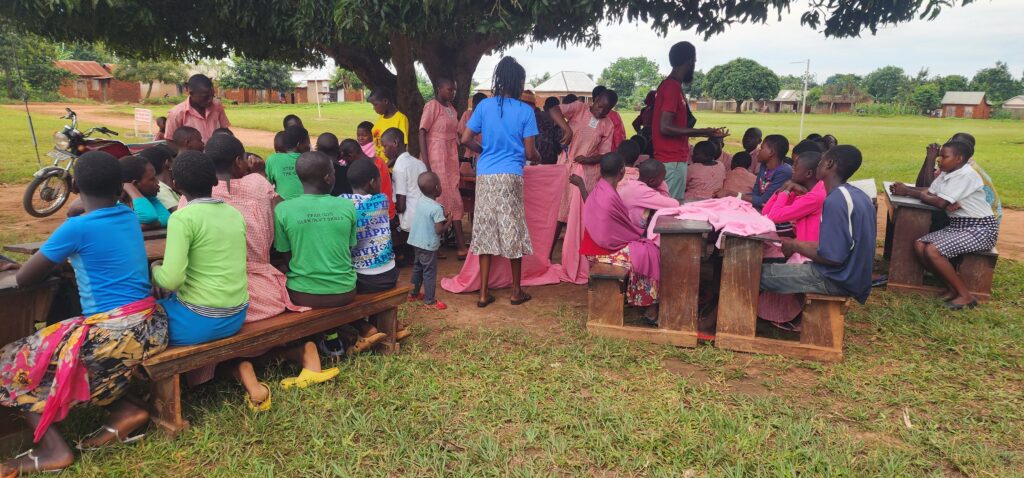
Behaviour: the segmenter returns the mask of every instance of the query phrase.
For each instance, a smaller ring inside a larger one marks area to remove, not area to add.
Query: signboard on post
[[[145,130],[149,132],[147,134],[150,139],[154,137],[152,128],[153,120],[152,110],[141,108],[134,108],[134,130],[136,138],[140,136],[140,124],[144,125]]]

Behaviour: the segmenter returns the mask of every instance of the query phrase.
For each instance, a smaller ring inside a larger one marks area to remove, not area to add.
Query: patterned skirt
[[[995,216],[991,216],[983,218],[950,217],[948,225],[944,228],[921,237],[918,241],[933,244],[944,258],[954,258],[971,252],[991,250],[996,245],[999,229],[999,223]]]
[[[470,251],[476,255],[495,255],[513,259],[533,254],[531,239],[527,227],[524,208],[523,177],[515,174],[492,174],[477,176],[475,208]]]
[[[627,304],[637,307],[646,307],[658,302],[658,291],[659,285],[658,281],[634,272],[631,264],[628,246],[609,255],[589,256],[588,259],[595,262],[609,264],[630,269],[626,293],[626,300]]]

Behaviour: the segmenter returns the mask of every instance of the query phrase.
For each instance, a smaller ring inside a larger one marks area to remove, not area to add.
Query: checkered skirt
[[[523,177],[515,174],[492,174],[478,176],[476,186],[476,201],[473,221],[472,240],[470,250],[475,255],[496,255],[512,259],[516,259],[533,253],[531,239],[526,225],[523,186]]]
[[[954,258],[972,252],[989,250],[996,246],[999,228],[999,223],[995,216],[991,216],[983,218],[950,217],[949,226],[921,237],[918,241],[934,244],[942,256],[948,258]]]

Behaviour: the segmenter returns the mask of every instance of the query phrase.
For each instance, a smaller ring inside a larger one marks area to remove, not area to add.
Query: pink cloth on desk
[[[606,181],[602,179],[597,184],[585,203],[583,211],[583,221],[588,234],[595,244],[605,249],[615,251],[628,247],[630,259],[634,271],[638,274],[656,280],[660,280],[660,250],[658,245],[644,237],[644,229],[632,222],[625,204],[617,191]]]
[[[823,204],[827,195],[823,181],[819,181],[807,194],[798,195],[792,192],[777,192],[767,201],[762,209],[762,214],[776,223],[792,222],[797,241],[818,241]]]
[[[653,232],[660,216],[674,217],[679,219],[702,220],[708,221],[715,230],[741,236],[751,236],[775,232],[775,224],[769,219],[761,215],[750,203],[734,197],[711,199],[684,204],[677,208],[662,209],[655,213],[648,227],[648,237],[658,241],[661,237]],[[719,239],[719,248],[724,234]]]
[[[559,201],[551,199],[560,197],[568,179],[565,165],[540,165],[524,167],[524,203],[526,220],[533,247],[533,254],[523,258],[522,269],[522,285],[529,286],[556,284],[562,281],[569,281],[581,284],[586,283],[588,271],[585,260],[580,261],[579,248],[582,231],[577,232],[575,240],[570,239],[574,225],[569,225],[563,248],[563,257],[573,264],[571,276],[563,270],[565,266],[551,263],[549,257],[552,246],[559,206]],[[465,293],[479,290],[480,273],[478,256],[470,254],[465,261],[462,270],[454,277],[443,278],[439,283],[444,290],[454,293]],[[511,286],[511,269],[509,259],[493,257],[488,282],[490,288],[502,288]]]
[[[627,209],[630,218],[633,223],[642,228],[646,225],[645,214],[647,210],[658,210],[666,208],[674,208],[679,206],[679,202],[670,196],[663,182],[659,185],[659,189],[653,189],[645,183],[635,179],[627,179],[619,182],[618,191],[620,196]]]

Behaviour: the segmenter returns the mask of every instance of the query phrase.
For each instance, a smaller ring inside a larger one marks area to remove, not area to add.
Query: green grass
[[[1019,319],[1024,310],[1024,266],[1003,260],[997,274],[994,302],[971,313],[946,314],[935,300],[903,297],[882,292],[848,314],[846,360],[833,365],[722,351],[708,346],[684,349],[593,338],[584,332],[583,312],[558,305],[536,313],[557,325],[553,334],[540,335],[525,329],[418,328],[399,356],[365,356],[340,363],[342,375],[333,382],[305,390],[286,391],[273,384],[274,410],[255,417],[243,407],[240,388],[225,380],[185,393],[186,417],[193,427],[175,441],[151,436],[140,444],[84,454],[71,471],[80,476],[631,476],[1021,476],[1024,465],[1024,390],[1022,386],[1024,329]],[[77,438],[96,426],[99,417],[75,414],[66,427],[68,438]],[[273,364],[260,374],[272,383],[295,370]]]
[[[31,180],[32,174],[39,169],[26,116],[24,110],[14,110],[4,107],[0,107],[0,183],[26,183]],[[32,116],[36,134],[38,139],[40,159],[44,165],[48,165],[53,161],[44,154],[53,147],[52,133],[60,130],[66,122],[60,119],[37,114]]]

